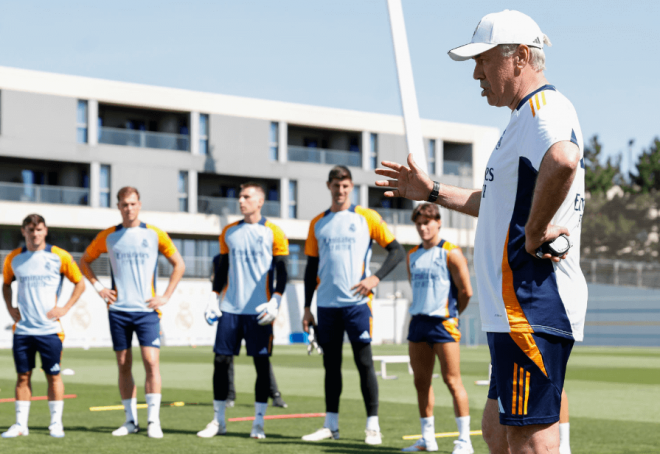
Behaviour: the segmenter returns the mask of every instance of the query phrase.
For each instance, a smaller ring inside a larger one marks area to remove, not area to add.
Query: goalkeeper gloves
[[[219,308],[220,299],[220,295],[214,295],[214,296],[209,303],[204,313],[205,320],[209,325],[213,325],[222,316],[222,312]]]
[[[279,305],[280,305],[282,296],[279,294],[274,294],[269,302],[260,305],[255,308],[258,313],[257,320],[260,325],[264,326],[272,323],[276,318],[278,314]]]
[[[315,332],[316,328],[315,325],[310,324],[309,329],[308,338],[309,344],[307,345],[307,349],[308,355],[311,355],[314,349],[316,350],[319,355],[323,355],[323,349],[319,345],[317,341]]]

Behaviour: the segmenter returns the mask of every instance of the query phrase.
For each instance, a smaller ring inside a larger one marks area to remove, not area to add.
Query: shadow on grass
[[[400,448],[377,446],[371,446],[355,440],[346,440],[326,441],[312,442],[304,441],[297,437],[291,437],[274,434],[272,435],[267,435],[268,445],[279,445],[303,446],[312,447],[310,446],[325,448],[324,451],[330,453],[371,453],[394,452],[400,452]],[[249,434],[245,436],[250,437]]]

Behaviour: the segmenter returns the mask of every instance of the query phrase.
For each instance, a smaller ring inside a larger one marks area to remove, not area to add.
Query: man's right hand
[[[210,301],[205,310],[204,315],[206,322],[211,326],[216,322],[222,317],[222,313],[219,307],[220,303],[219,296],[215,295],[215,297]]]
[[[303,328],[304,332],[309,333],[309,327],[313,325],[315,325],[315,320],[310,308],[306,307],[304,311],[304,315],[302,321]]]
[[[391,161],[382,161],[382,165],[390,169],[375,169],[376,174],[390,178],[390,180],[380,180],[375,182],[376,186],[382,187],[397,188],[383,193],[387,197],[402,197],[419,201],[427,201],[433,189],[433,182],[423,170],[417,166],[414,160],[411,152],[407,159],[408,167],[402,165]]]
[[[111,304],[115,303],[117,299],[117,293],[115,290],[107,289],[109,288],[105,288],[99,292],[98,293],[101,297],[106,303]]]
[[[12,308],[8,308],[9,313],[12,318],[15,321],[13,322],[18,322],[21,320],[21,316],[20,312],[18,308],[10,307]]]

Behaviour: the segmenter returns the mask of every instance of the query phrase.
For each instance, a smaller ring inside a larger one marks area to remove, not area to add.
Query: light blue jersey
[[[449,319],[458,317],[457,297],[457,288],[452,279],[447,263],[448,254],[458,246],[451,244],[442,239],[437,246],[427,249],[420,245],[416,246],[408,253],[407,262],[413,294],[413,299],[409,310],[411,315],[424,315]]]

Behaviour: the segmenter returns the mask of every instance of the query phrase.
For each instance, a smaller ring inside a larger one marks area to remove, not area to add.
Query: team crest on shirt
[[[46,270],[50,271],[51,269],[51,267],[50,262],[46,262],[45,267]]]
[[[142,245],[144,248],[148,248],[148,246],[149,246],[147,241],[145,238],[142,243]]]
[[[433,264],[435,265],[433,266],[440,266],[442,262],[442,260],[441,256],[437,256],[434,260]]]
[[[264,240],[263,237],[259,236],[256,241],[258,245],[262,245]]]
[[[498,150],[500,148],[503,137],[505,135],[506,131],[506,129],[505,129],[497,144],[495,148],[495,150]]]
[[[349,228],[349,229],[351,232],[355,232],[356,230],[356,226],[355,224],[351,224]]]

